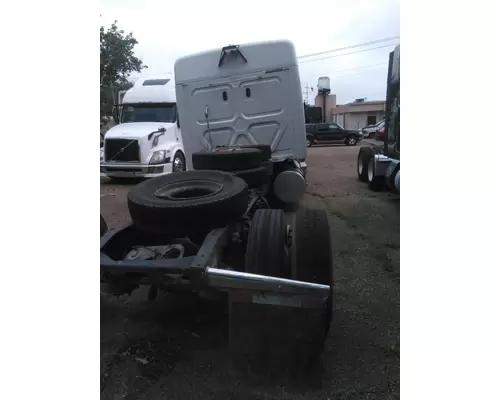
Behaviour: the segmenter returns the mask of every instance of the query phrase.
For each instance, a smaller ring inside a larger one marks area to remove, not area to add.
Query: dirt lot
[[[226,347],[226,323],[223,310],[208,306],[203,310],[195,309],[193,304],[174,296],[160,296],[153,302],[147,302],[145,291],[138,291],[130,297],[112,298],[101,295],[101,399],[291,399],[399,399],[399,201],[387,193],[373,193],[356,179],[356,160],[358,148],[341,146],[310,147],[308,157],[308,193],[303,201],[306,207],[326,209],[330,215],[333,241],[336,283],[336,308],[331,330],[326,345],[324,370],[317,384],[264,384],[237,374],[232,370]],[[101,212],[112,228],[128,220],[126,194],[130,185],[115,185],[102,180],[101,185]]]

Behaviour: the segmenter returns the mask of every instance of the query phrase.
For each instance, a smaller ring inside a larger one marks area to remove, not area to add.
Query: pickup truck
[[[335,123],[319,123],[317,124],[306,124],[306,144],[308,148],[313,144],[333,142],[342,142],[347,145],[350,146],[356,145],[362,138],[362,133],[357,130],[347,130]]]
[[[385,121],[384,119],[375,124],[367,126],[362,129],[363,137],[372,138],[374,138],[379,130],[385,126]]]

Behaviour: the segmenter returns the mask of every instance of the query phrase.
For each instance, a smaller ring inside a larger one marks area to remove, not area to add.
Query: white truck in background
[[[106,132],[100,154],[100,176],[114,178],[148,178],[186,170],[186,160],[181,133],[178,120],[174,76],[170,75],[157,78],[141,78],[124,94],[121,102],[114,107],[113,115],[116,125]]]

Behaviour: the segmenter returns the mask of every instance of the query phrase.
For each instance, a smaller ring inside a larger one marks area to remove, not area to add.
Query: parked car
[[[386,132],[385,130],[385,126],[384,126],[380,128],[379,128],[376,133],[375,136],[376,140],[381,140],[381,141],[385,140],[385,136]]]
[[[306,144],[308,148],[313,144],[332,142],[344,142],[346,145],[351,146],[356,145],[362,138],[362,133],[357,130],[348,130],[335,123],[320,123],[318,124],[306,124]]]
[[[363,135],[363,137],[374,138],[376,134],[378,129],[384,127],[385,123],[385,122],[384,118],[382,120],[375,124],[366,126],[362,129]]]

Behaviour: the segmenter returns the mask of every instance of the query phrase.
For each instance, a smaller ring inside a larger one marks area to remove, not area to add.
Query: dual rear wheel
[[[369,147],[361,147],[358,154],[357,164],[357,168],[358,178],[361,182],[367,182],[370,189],[374,191],[380,191],[384,189],[384,176],[376,176],[376,166],[375,157],[376,151]]]
[[[265,366],[267,370],[291,371],[289,367],[309,368],[317,362],[322,352],[324,344],[331,322],[334,297],[333,286],[333,267],[330,229],[326,212],[322,210],[299,209],[294,220],[287,220],[282,210],[263,209],[256,212],[253,218],[248,238],[246,258],[246,272],[321,284],[330,286],[330,294],[325,302],[308,307],[307,300],[298,296],[280,296],[264,293],[260,296],[242,296],[242,292],[230,293],[229,302],[229,332],[231,349],[236,363],[243,367],[249,367],[258,370]]]

